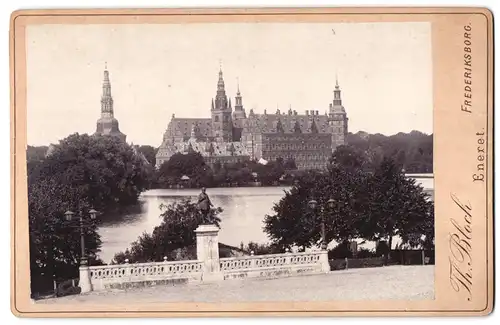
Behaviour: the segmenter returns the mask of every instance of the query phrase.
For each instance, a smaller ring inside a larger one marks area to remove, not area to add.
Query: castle
[[[298,169],[321,169],[326,168],[328,161],[336,147],[344,144],[348,130],[348,119],[341,98],[341,91],[337,81],[335,86],[333,100],[329,105],[329,111],[320,115],[318,110],[307,110],[305,115],[300,115],[295,111],[282,112],[278,109],[275,114],[268,114],[265,109],[263,114],[257,114],[251,109],[248,116],[243,106],[242,96],[238,85],[235,98],[234,111],[230,100],[226,94],[222,69],[220,69],[215,99],[211,101],[211,118],[179,118],[173,115],[164,134],[162,143],[158,150],[156,158],[157,168],[176,153],[199,152],[208,164],[212,164],[217,161],[221,163],[228,163],[250,159],[272,161],[278,158],[287,159],[293,158]]]

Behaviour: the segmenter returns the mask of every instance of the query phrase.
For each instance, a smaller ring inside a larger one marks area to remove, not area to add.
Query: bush
[[[410,265],[422,265],[422,250],[396,250],[391,250],[391,254],[390,258],[389,263],[393,264]],[[425,257],[429,258],[429,264],[434,264],[434,251],[425,251]]]
[[[60,283],[57,287],[56,296],[58,297],[62,297],[64,296],[80,294],[81,293],[81,289],[82,288],[78,287],[78,282],[79,281],[75,280],[75,286],[73,286],[73,280],[67,280]]]
[[[162,206],[163,212],[161,215],[162,221],[160,225],[155,227],[152,233],[145,233],[132,243],[130,248],[122,252],[116,254],[114,258],[114,264],[123,264],[126,258],[131,263],[158,262],[163,261],[165,256],[170,260],[183,259],[196,259],[196,237],[195,230],[202,222],[202,216],[196,203],[188,199],[180,202],[175,202],[167,206]],[[212,208],[208,216],[208,222],[219,227],[220,218],[217,216],[222,212],[222,208]]]
[[[283,250],[278,247],[278,246],[270,244],[261,244],[253,242],[249,242],[245,247],[243,243],[242,242],[240,246],[241,250],[250,255],[252,251],[255,255],[259,255],[276,254],[283,253]]]
[[[381,257],[372,257],[370,258],[369,258],[348,259],[348,268],[360,268],[379,267],[384,266],[384,263],[385,259]]]
[[[334,271],[335,270],[340,270],[356,268],[360,268],[379,267],[384,266],[385,259],[382,257],[372,257],[368,258],[347,258],[347,265],[345,259],[330,259],[329,262],[330,266],[330,270]]]
[[[346,264],[345,259],[330,259],[329,261],[330,269],[331,271],[338,270],[342,270],[346,269]]]
[[[197,258],[197,250],[196,245],[192,245],[194,246],[185,247],[177,249],[176,248],[173,252],[172,250],[171,256],[175,261],[196,260]]]
[[[360,248],[356,255],[357,258],[367,258],[376,257],[376,253],[370,250],[364,248]]]
[[[349,248],[349,244],[348,242],[344,242],[339,244],[329,251],[328,252],[328,258],[331,259],[338,259],[351,258],[354,256],[353,255]]]
[[[388,254],[390,250],[388,245],[386,241],[380,241],[377,246],[376,249],[376,256],[384,256]]]

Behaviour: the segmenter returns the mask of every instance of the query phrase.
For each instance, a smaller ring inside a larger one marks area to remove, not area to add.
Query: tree
[[[342,242],[341,242],[328,252],[328,259],[339,259],[352,258],[353,254],[351,250],[350,251],[349,243],[348,241],[344,241]]]
[[[257,179],[264,185],[272,185],[276,182],[279,181],[280,177],[284,174],[283,164],[280,164],[279,161],[270,161],[265,165],[258,163],[254,161],[251,161],[246,163],[251,172],[257,174]]]
[[[74,134],[60,141],[49,156],[41,161],[28,163],[28,189],[31,283],[33,292],[41,290],[47,284],[52,287],[52,277],[71,279],[77,277],[81,251],[79,229],[64,222],[64,212],[68,210],[86,215],[91,208],[104,212],[119,207],[136,203],[139,194],[148,184],[147,170],[143,163],[130,146],[112,137],[91,136]],[[85,230],[86,254],[92,264],[103,263],[95,259],[101,243],[95,224],[90,224]]]
[[[181,177],[185,175],[192,179],[192,186],[199,186],[200,179],[206,177],[209,172],[210,167],[205,162],[200,153],[192,151],[186,154],[180,153],[176,153],[166,162],[160,166],[158,173],[158,177],[160,185],[171,185],[179,183]]]
[[[136,203],[140,193],[149,186],[150,175],[147,167],[130,146],[114,137],[104,136],[94,136],[74,134],[62,140],[49,157],[30,170],[29,181],[34,183],[47,178],[54,179],[57,183],[79,188],[84,199],[95,208],[102,211]]]
[[[252,180],[252,176],[251,171],[249,168],[236,165],[237,166],[227,166],[223,169],[226,171],[226,176],[230,183],[235,183],[239,186],[251,181]]]
[[[291,158],[288,158],[284,163],[283,167],[288,170],[296,170],[297,168],[296,164],[295,159]]]
[[[397,165],[405,168],[407,173],[431,173],[433,169],[433,135],[428,135],[417,131],[413,131],[409,133],[399,133],[395,135],[387,136],[380,134],[369,134],[365,132],[359,132],[355,134],[349,133],[347,137],[347,144],[365,154],[368,159],[367,164],[362,167],[366,170],[372,170],[381,163],[383,157],[394,159]]]
[[[428,195],[424,192],[422,187],[416,184],[414,179],[406,178],[394,161],[389,158],[385,158],[375,171],[369,181],[369,208],[366,219],[361,230],[363,238],[374,241],[383,240],[387,242],[390,249],[392,246],[392,240],[394,236],[398,236],[402,238],[403,242],[413,246],[421,244],[423,236],[433,237],[434,221],[434,206]]]
[[[33,184],[29,184],[28,193],[29,217],[29,236],[31,283],[32,292],[36,292],[51,288],[53,279],[69,279],[78,277],[78,268],[81,256],[80,237],[79,229],[68,225],[64,218],[64,212],[68,210],[87,212],[90,207],[82,187],[74,187],[62,184],[53,178],[45,178]],[[86,254],[89,259],[90,264],[96,264],[103,263],[96,259],[96,254],[102,244],[95,224],[85,229]]]
[[[151,234],[145,233],[138,238],[138,240],[132,243],[130,249],[115,255],[113,263],[117,264],[124,263],[126,258],[132,263],[141,262],[163,261],[164,256],[171,260],[176,259],[178,250],[187,249],[191,251],[196,242],[195,230],[202,221],[200,212],[197,207],[197,203],[191,202],[189,199],[182,202],[160,207],[165,210],[161,215],[162,221],[160,225],[155,227]],[[218,216],[223,210],[220,208],[214,208],[210,210],[209,218],[209,222],[219,227],[220,220]]]
[[[327,174],[314,172],[305,173],[298,181],[273,208],[274,214],[265,216],[264,229],[272,242],[283,247],[298,246],[310,247],[319,241],[321,233],[322,214],[325,219],[326,237],[327,243],[332,240],[341,241],[349,240],[357,237],[360,225],[363,221],[363,213],[366,208],[367,201],[366,192],[366,175],[360,172],[353,172],[347,169],[335,168],[330,170]],[[314,211],[308,206],[308,202],[313,199],[317,201],[319,207]],[[334,202],[333,207],[326,204],[331,198]]]
[[[365,168],[367,163],[367,159],[364,153],[358,149],[354,147],[346,145],[341,145],[336,148],[330,159],[330,163],[336,166],[352,170],[361,169]]]
[[[339,243],[360,239],[375,241],[384,240],[391,244],[393,236],[400,236],[404,242],[412,246],[428,246],[432,242],[434,229],[433,204],[420,186],[415,185],[415,180],[406,178],[392,160],[386,158],[373,174],[357,169],[351,168],[352,164],[340,165],[333,165],[327,173],[306,172],[273,208],[274,213],[265,217],[264,230],[273,244],[283,247],[300,246],[310,247],[319,241],[321,234],[321,223],[324,216],[327,242],[334,240]],[[307,205],[312,198],[318,202],[318,208],[314,211]],[[330,199],[334,204],[327,204]]]
[[[46,153],[49,147],[45,146],[29,146],[28,144],[26,153],[27,159],[28,162],[35,161],[43,161],[45,158]]]
[[[144,156],[150,164],[151,166],[155,166],[156,164],[156,154],[158,150],[158,149],[148,145],[143,145],[138,147],[138,151],[144,155]]]
[[[280,248],[276,246],[271,244],[261,244],[254,242],[250,242],[246,245],[244,245],[242,241],[239,248],[247,254],[250,255],[253,253],[253,255],[257,255],[276,254],[283,253],[283,251],[279,249]]]

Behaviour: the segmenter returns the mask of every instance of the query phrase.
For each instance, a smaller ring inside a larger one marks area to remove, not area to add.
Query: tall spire
[[[102,85],[101,108],[101,117],[97,121],[95,134],[103,136],[113,136],[118,137],[121,141],[126,142],[126,135],[121,132],[119,128],[118,120],[114,118],[113,99],[111,93],[111,86],[109,77],[109,73],[107,68],[107,64],[105,61],[104,72],[104,76]]]
[[[104,77],[102,86],[101,109],[101,116],[104,117],[113,117],[113,99],[111,93],[111,86],[109,77],[109,73],[107,69],[107,63],[105,63]]]
[[[217,86],[218,92],[221,91],[225,91],[225,84],[224,84],[222,68],[220,66],[219,75],[218,84]]]
[[[234,119],[237,120],[241,120],[246,118],[246,113],[243,106],[241,93],[240,92],[239,82],[239,78],[237,78],[237,93],[235,97],[235,104],[234,109],[235,107],[234,114]]]
[[[237,78],[237,93],[235,97],[235,110],[243,110],[242,96],[241,96],[239,84],[239,78]]]
[[[334,91],[334,96],[333,105],[336,106],[340,106],[342,105],[341,96],[341,91],[338,82],[338,78],[336,75],[336,83]]]
[[[220,65],[219,76],[217,86],[217,90],[215,100],[215,110],[224,110],[228,108],[228,101],[225,90],[225,85],[223,77],[223,73]]]

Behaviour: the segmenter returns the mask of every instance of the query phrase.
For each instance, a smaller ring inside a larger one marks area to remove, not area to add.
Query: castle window
[[[219,122],[219,116],[215,116],[214,118],[214,122]]]

